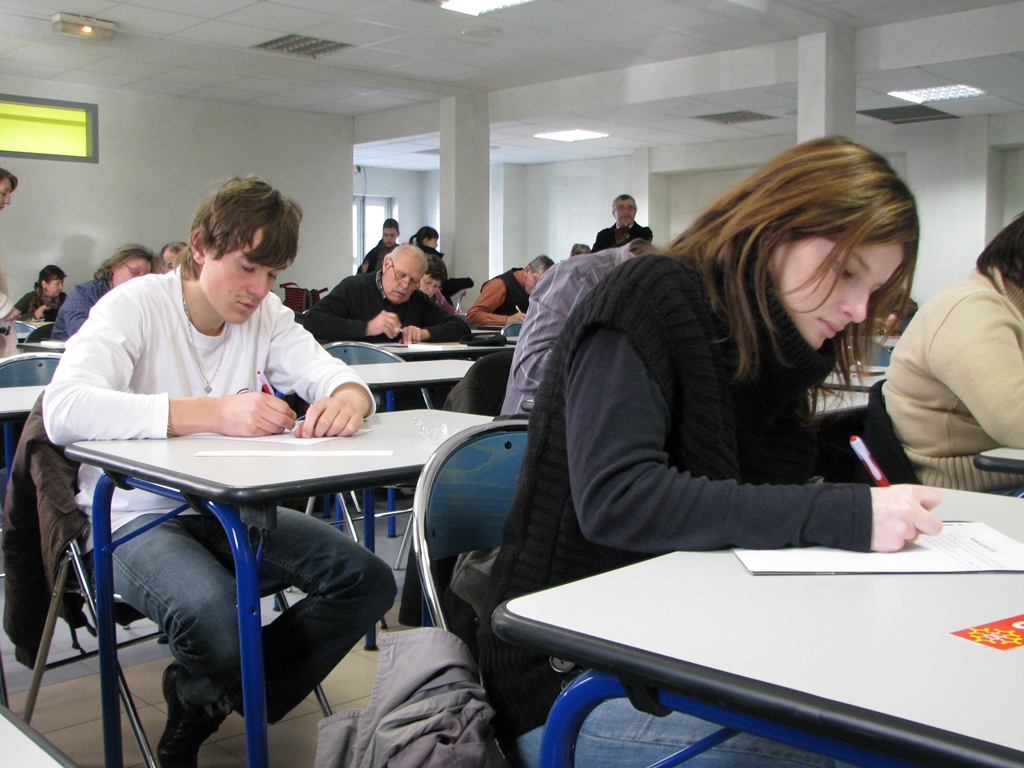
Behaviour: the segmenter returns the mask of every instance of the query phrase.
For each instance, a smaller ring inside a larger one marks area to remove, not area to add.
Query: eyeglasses
[[[413,274],[401,271],[396,267],[393,261],[389,261],[386,266],[390,266],[398,283],[405,286],[409,285],[411,283],[419,283],[423,276],[417,277]]]

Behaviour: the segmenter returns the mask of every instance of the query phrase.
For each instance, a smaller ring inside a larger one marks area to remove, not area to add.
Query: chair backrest
[[[333,356],[342,360],[350,365],[389,363],[405,362],[402,358],[393,352],[369,343],[350,341],[340,341],[325,344],[324,348]]]
[[[885,406],[885,400],[883,392],[884,381],[878,381],[871,387],[861,437],[871,452],[873,457],[890,483],[920,484],[914,468],[907,456],[900,441],[896,435]],[[874,482],[865,469],[864,482]]]
[[[414,545],[425,599],[435,626],[449,628],[443,612],[434,564],[442,558],[499,545],[504,519],[513,499],[526,442],[527,420],[501,420],[464,430],[445,441],[427,461],[418,480],[414,500]]]
[[[43,352],[17,355],[0,360],[0,387],[15,387],[45,385],[51,381],[54,372],[62,357],[61,353],[48,353]]]
[[[502,329],[501,334],[507,338],[517,338],[521,332],[522,322],[515,322],[507,325]]]
[[[514,353],[512,349],[503,349],[483,356],[473,363],[462,380],[455,384],[447,396],[444,406],[445,410],[491,416],[497,416],[501,412]]]
[[[19,336],[31,333],[35,328],[34,324],[19,320],[15,320],[13,325],[15,331]]]
[[[43,340],[47,340],[51,339],[52,333],[55,323],[47,323],[47,324],[36,327],[29,333],[25,340],[28,343],[37,342]]]

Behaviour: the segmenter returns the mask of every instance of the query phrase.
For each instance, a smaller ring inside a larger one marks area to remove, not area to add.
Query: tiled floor
[[[97,665],[95,659],[47,673],[30,724],[82,768],[103,768],[103,757]],[[165,724],[166,709],[161,690],[161,676],[170,659],[166,646],[149,641],[122,651],[119,657],[150,743],[154,749]],[[279,723],[269,726],[269,755],[272,768],[312,767],[316,751],[317,724],[323,716],[315,699],[311,696]],[[334,712],[367,706],[377,663],[377,652],[364,650],[361,642],[324,681],[323,687]],[[203,746],[199,756],[199,768],[241,768],[246,765],[242,717],[233,714]],[[15,662],[8,637],[0,637],[12,711],[22,713],[31,671]],[[386,539],[386,523],[378,520],[377,553],[393,566],[401,538]],[[122,719],[125,768],[142,765],[141,756],[126,722]],[[61,621],[54,642],[65,650],[70,648],[65,625]],[[397,603],[385,619],[392,632],[400,629]],[[400,588],[404,579],[404,569],[395,573]],[[399,534],[405,526],[405,516],[398,518]],[[265,602],[264,615],[273,618],[269,604]],[[84,646],[92,639],[82,636]]]

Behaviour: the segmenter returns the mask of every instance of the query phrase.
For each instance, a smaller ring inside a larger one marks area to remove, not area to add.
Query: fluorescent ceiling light
[[[56,13],[51,18],[54,31],[61,34],[87,39],[94,39],[104,41],[108,41],[113,38],[117,25],[113,22],[65,13]]]
[[[475,16],[495,10],[522,4],[533,0],[447,0],[440,3],[441,8]]]
[[[959,84],[904,91],[892,91],[887,95],[917,104],[933,102],[948,101],[986,96],[988,92],[968,85]]]
[[[537,134],[533,137],[544,139],[567,142],[572,142],[609,137],[607,134],[583,130],[568,130],[555,132]]]

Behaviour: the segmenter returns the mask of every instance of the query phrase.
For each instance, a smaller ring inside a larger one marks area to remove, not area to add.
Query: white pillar
[[[488,278],[489,219],[489,138],[488,95],[482,92],[466,92],[459,95],[442,99],[440,109],[440,232],[446,265],[451,276],[473,276],[479,287],[481,279]]]
[[[798,41],[798,142],[829,135],[853,137],[856,117],[856,78],[853,29],[842,25],[834,25],[830,31],[800,37]]]

